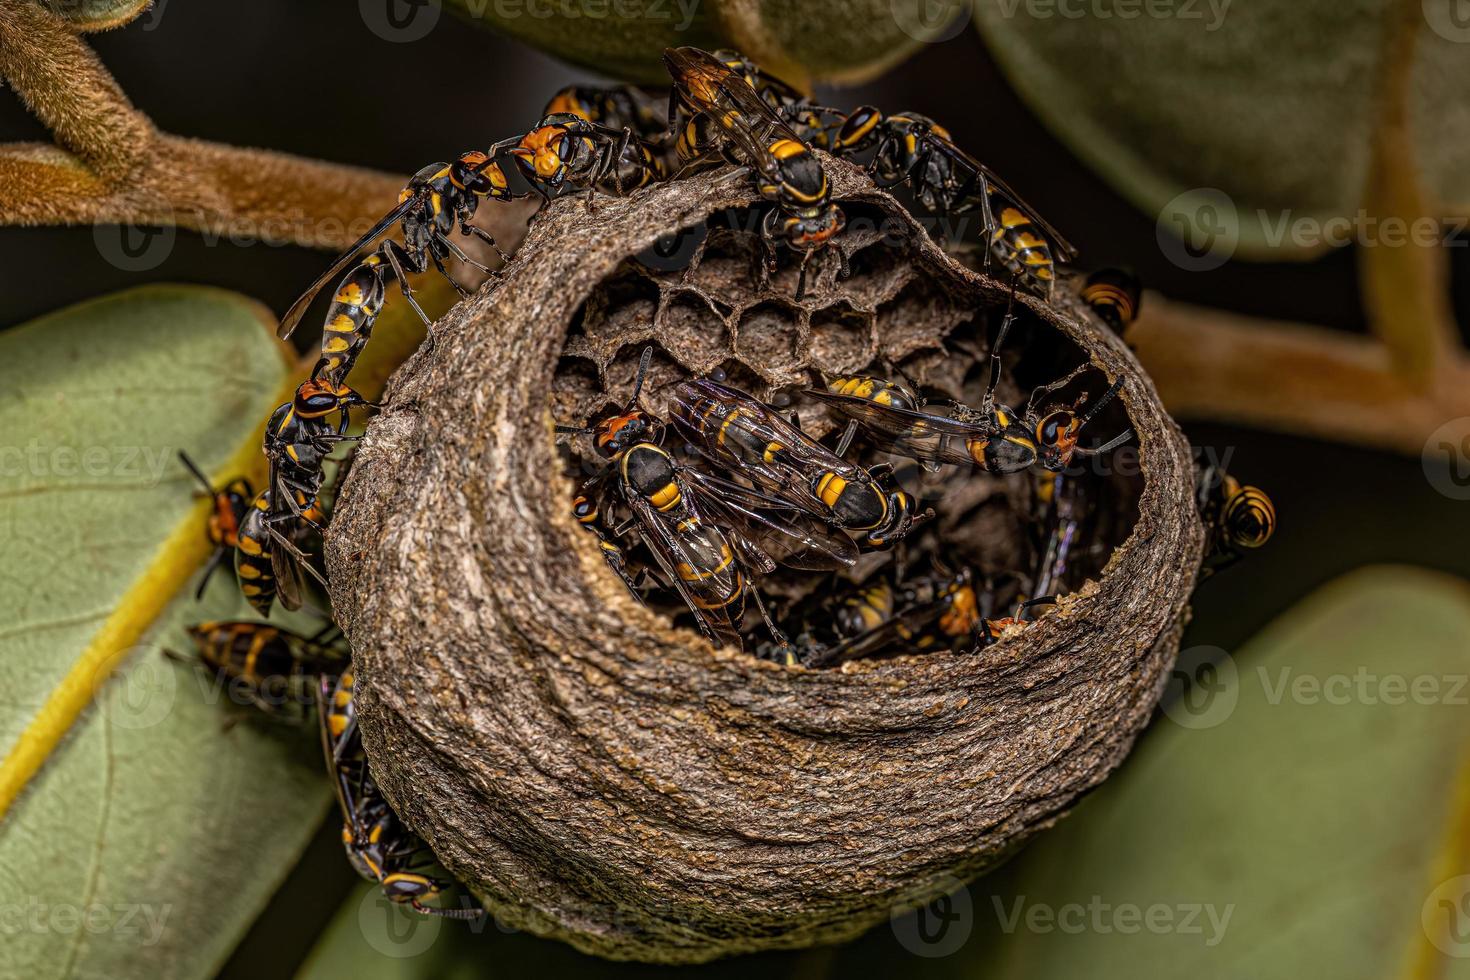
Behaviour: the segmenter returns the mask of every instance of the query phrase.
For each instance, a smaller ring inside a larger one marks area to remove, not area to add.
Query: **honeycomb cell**
[[[799,357],[806,328],[802,312],[781,301],[767,301],[750,308],[741,315],[736,334],[736,352],[741,361],[772,383],[789,383],[797,380],[802,364]]]
[[[850,373],[857,371],[873,360],[877,350],[877,340],[874,328],[874,315],[854,310],[846,301],[815,311],[810,317],[810,353],[813,360],[827,365],[829,372]]]

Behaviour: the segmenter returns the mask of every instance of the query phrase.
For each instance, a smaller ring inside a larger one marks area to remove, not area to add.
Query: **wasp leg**
[[[838,443],[835,451],[838,456],[845,456],[858,430],[858,424],[857,420],[851,419],[848,424]]]
[[[395,241],[390,240],[384,244],[382,251],[394,271],[401,293],[426,326],[431,326],[432,322],[422,309],[414,295],[414,291],[408,281],[405,267],[416,272],[422,270],[415,267],[410,255]]]
[[[206,566],[194,596],[196,601],[202,599],[208,584],[213,574],[221,565],[225,556],[224,548],[218,548],[215,552]]]
[[[474,236],[492,247],[502,262],[508,264],[511,258],[497,243],[489,233],[474,225],[462,221],[461,226],[461,233]],[[499,271],[491,271],[490,275],[499,277]]]
[[[447,280],[456,291],[461,299],[468,299],[473,293],[458,282],[449,272],[444,263],[442,258],[436,254],[431,254],[431,259],[438,272]]]
[[[455,258],[464,263],[487,275],[493,274],[493,270],[471,257],[451,239],[446,236],[439,236],[436,240],[444,246]]]

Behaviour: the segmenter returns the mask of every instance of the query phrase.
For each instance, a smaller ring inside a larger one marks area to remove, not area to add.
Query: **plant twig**
[[[1470,361],[1462,352],[1445,358],[1439,368],[1445,383],[1428,392],[1396,370],[1390,348],[1373,338],[1353,336],[1303,324],[1257,319],[1170,301],[1151,292],[1143,303],[1144,314],[1126,335],[1160,391],[1166,406],[1177,417],[1225,421],[1418,455],[1429,435],[1447,420],[1470,415]]]
[[[347,247],[395,201],[402,179],[382,172],[309,160],[263,150],[232,147],[160,133],[128,99],[95,54],[63,20],[29,0],[0,0],[0,74],[55,136],[58,146],[31,143],[0,146],[0,222],[19,225],[117,223],[174,225],[198,231],[336,249]]]

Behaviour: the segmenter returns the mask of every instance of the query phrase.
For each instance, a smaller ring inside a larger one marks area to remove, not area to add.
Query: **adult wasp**
[[[631,130],[636,136],[649,141],[659,140],[666,135],[667,113],[661,100],[656,100],[629,86],[598,87],[588,86],[570,86],[556,93],[543,109],[542,118],[570,114],[611,130]]]
[[[831,200],[830,178],[810,147],[774,107],[749,85],[742,69],[735,68],[709,53],[691,46],[664,50],[664,60],[675,83],[670,102],[670,131],[696,134],[687,139],[681,136],[682,153],[696,155],[691,165],[719,155],[750,168],[756,192],[773,206],[762,222],[761,232],[768,249],[768,267],[774,264],[774,243],[780,241],[802,255],[802,270],[797,289],[798,297],[804,292],[806,260],[841,231],[847,222],[843,211]],[[721,137],[719,148],[707,145],[711,134],[700,134],[698,124],[702,119]],[[679,112],[688,113],[689,122],[679,125]]]
[[[239,587],[243,595],[260,616],[268,618],[274,601],[279,597],[284,608],[295,609],[302,605],[300,567],[307,567],[320,580],[320,575],[311,564],[304,546],[326,518],[324,510],[316,503],[311,503],[297,520],[291,512],[280,513],[274,508],[272,491],[266,488],[256,496],[239,526],[234,556],[234,566]]]
[[[1089,274],[1079,293],[1079,298],[1088,306],[1115,332],[1122,335],[1137,317],[1140,308],[1142,285],[1137,277],[1121,269],[1107,268]]]
[[[239,689],[250,702],[268,713],[274,713],[287,704],[308,706],[314,703],[315,682],[324,675],[338,675],[347,665],[351,655],[334,624],[329,623],[315,635],[307,636],[265,623],[250,621],[211,621],[188,627],[187,631],[200,663],[214,672],[221,680]],[[170,651],[164,651],[176,659],[186,659]]]
[[[338,676],[320,678],[317,694],[322,748],[343,818],[342,841],[350,864],[363,878],[376,884],[391,902],[408,906],[420,914],[471,920],[484,914],[481,908],[441,908],[425,904],[452,887],[452,882],[429,874],[435,861],[424,842],[402,824],[371,776],[356,723],[353,674],[350,669]]]
[[[774,496],[790,502],[836,527],[859,534],[866,545],[879,548],[904,538],[914,523],[915,502],[908,494],[883,482],[891,468],[886,465],[869,470],[832,452],[778,414],[776,410],[741,391],[707,378],[680,382],[673,391],[671,418],[676,429],[705,456],[729,471],[748,478]]]
[[[545,204],[568,187],[586,192],[589,207],[598,189],[620,196],[663,177],[663,167],[648,145],[627,126],[616,129],[593,122],[575,112],[550,113],[523,136],[503,141],[490,148],[490,155],[497,157],[503,153],[513,158],[520,173]]]
[[[209,581],[215,571],[237,547],[240,525],[250,507],[255,494],[249,480],[239,476],[217,489],[189,456],[180,450],[178,455],[181,461],[203,488],[204,494],[210,498],[213,506],[207,521],[206,534],[215,549],[206,566],[195,593],[196,600],[202,597]]]
[[[831,142],[834,154],[856,155],[876,147],[868,168],[878,185],[888,188],[908,181],[921,207],[941,216],[978,214],[986,244],[986,264],[994,260],[1042,298],[1049,298],[1055,281],[1057,263],[1074,261],[1078,251],[997,175],[954,143],[947,130],[929,118],[911,112],[887,116],[871,105],[851,111]]]
[[[489,234],[470,223],[482,199],[505,201],[514,198],[502,167],[488,154],[471,150],[451,163],[435,163],[419,171],[402,191],[397,205],[343,254],[298,298],[279,323],[278,334],[283,340],[291,335],[315,296],[361,254],[401,222],[403,244],[388,238],[342,280],[326,320],[321,361],[313,374],[341,384],[371,332],[388,278],[395,278],[404,297],[427,326],[431,322],[414,297],[406,274],[425,272],[431,263],[464,296],[469,292],[449,274],[443,262],[451,256],[491,276],[492,270],[471,258],[451,237],[457,226],[460,236],[476,236],[506,258]]]
[[[1243,484],[1219,467],[1211,464],[1202,471],[1197,480],[1197,502],[1209,536],[1207,553],[1201,577],[1207,577],[1239,561],[1245,552],[1262,547],[1273,535],[1276,525],[1276,515],[1274,505],[1268,495],[1257,487]]]
[[[611,463],[599,483],[582,494],[596,500],[606,486],[613,486],[632,515],[632,524],[654,557],[667,582],[678,591],[702,631],[713,643],[730,643],[740,648],[746,597],[750,595],[780,649],[790,650],[784,634],[776,627],[750,577],[771,572],[778,564],[797,569],[826,570],[853,564],[857,554],[852,542],[785,500],[767,496],[680,462],[662,446],[665,424],[637,406],[653,349],[645,349],[630,398],[621,411],[589,428],[557,427],[562,434],[589,434],[597,453]]]
[[[884,580],[842,600],[832,620],[839,641],[812,654],[808,666],[827,667],[851,660],[872,657],[891,650],[907,653],[973,649],[983,643],[984,608],[981,593],[976,589],[970,569],[954,572],[938,567],[933,573],[905,583]]]
[[[1058,381],[1036,388],[1021,414],[993,401],[1000,374],[999,349],[1016,317],[1009,307],[991,353],[990,378],[979,410],[954,401],[943,415],[929,405],[907,384],[857,375],[830,380],[827,390],[808,388],[807,393],[861,426],[880,447],[934,468],[944,463],[979,466],[983,471],[1000,474],[1018,472],[1036,465],[1051,471],[1062,471],[1075,457],[1105,454],[1132,437],[1130,429],[1099,447],[1085,448],[1078,445],[1082,430],[1121,390],[1122,382],[1117,382],[1087,406],[1085,399],[1066,408],[1055,408],[1043,414],[1035,408],[1037,402],[1066,386],[1091,367],[1085,364]]]

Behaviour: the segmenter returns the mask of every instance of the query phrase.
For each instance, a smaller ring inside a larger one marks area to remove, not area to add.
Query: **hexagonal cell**
[[[611,338],[622,339],[630,324],[641,320],[651,327],[660,297],[660,287],[633,264],[625,262],[614,275],[605,282],[604,286],[590,297],[583,310],[583,331],[594,344],[599,346]]]
[[[849,257],[848,264],[850,275],[846,288],[850,295],[849,300],[856,309],[875,309],[892,299],[913,276],[913,272],[907,264],[903,253],[880,242],[856,251]]]
[[[904,287],[894,299],[879,309],[877,321],[882,355],[897,362],[919,350],[936,348],[936,338],[943,338],[958,324],[970,318],[970,312],[956,305],[952,298],[942,293],[927,280],[914,280]]]
[[[731,307],[741,307],[754,300],[761,275],[761,246],[757,234],[715,224],[720,216],[711,217],[712,225],[697,264],[684,277],[685,282],[697,283],[705,293],[723,297]]]
[[[779,301],[765,301],[751,308],[741,315],[735,336],[735,352],[741,360],[769,380],[777,382],[794,374],[800,367],[799,357],[806,328],[801,311]]]
[[[681,363],[692,372],[700,373],[713,367],[730,352],[730,334],[724,318],[701,293],[693,290],[683,289],[665,295],[656,319],[658,341]]]
[[[857,371],[872,361],[877,351],[877,343],[874,327],[875,315],[855,310],[849,303],[843,302],[812,312],[810,320],[810,350],[812,359],[822,364],[829,373],[849,373]]]
[[[652,346],[653,351],[640,396],[640,404],[656,413],[662,413],[664,400],[662,393],[664,389],[688,376],[688,371],[682,367],[657,343],[636,343],[623,346],[602,374],[603,385],[613,403],[624,406],[632,393],[643,352]]]
[[[563,424],[578,425],[600,407],[606,399],[596,363],[585,357],[568,353],[560,357],[551,388],[553,417]]]

